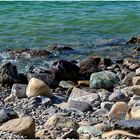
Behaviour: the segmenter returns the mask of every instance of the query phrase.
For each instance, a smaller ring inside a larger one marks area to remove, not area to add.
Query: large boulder
[[[5,62],[7,63],[2,64],[0,68],[0,84],[3,86],[9,86],[13,85],[13,84],[18,82],[19,81],[19,77],[17,69],[17,67],[10,62]]]
[[[1,124],[0,129],[1,131],[16,132],[23,135],[28,137],[29,138],[34,138],[35,136],[35,122],[32,118],[28,117],[22,117],[24,118],[19,118],[10,120],[2,125]]]
[[[47,96],[48,97],[52,97],[53,95],[53,94],[49,86],[45,83],[39,79],[35,78],[32,78],[29,82],[27,87],[26,94],[28,97],[34,97],[40,95]]]
[[[93,72],[97,72],[98,70],[98,65],[101,59],[100,57],[95,57],[91,56],[93,57],[89,57],[83,60],[79,63],[80,70],[80,74],[87,78],[91,77],[90,76]]]
[[[92,88],[99,89],[104,88],[105,89],[109,89],[113,87],[113,86],[119,82],[119,80],[118,76],[116,76],[113,72],[109,71],[104,71],[100,72],[97,72],[92,74],[90,78],[90,87]]]
[[[63,80],[69,80],[76,81],[79,75],[79,70],[80,70],[78,66],[71,62],[64,60],[59,60],[55,62],[52,64],[51,70],[56,80],[60,81]]]

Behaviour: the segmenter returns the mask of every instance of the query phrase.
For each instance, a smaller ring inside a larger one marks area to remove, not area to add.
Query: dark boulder
[[[11,86],[15,83],[19,82],[19,77],[17,69],[17,67],[10,62],[5,62],[7,63],[2,64],[0,68],[0,84],[3,86]]]
[[[96,57],[90,56],[92,57],[89,57],[83,60],[79,63],[80,70],[80,74],[87,78],[88,80],[90,76],[92,73],[93,73],[98,71],[98,67],[99,63],[101,60],[101,58],[100,57]]]
[[[79,75],[79,67],[73,63],[65,60],[59,60],[55,62],[52,64],[51,70],[56,80],[60,81],[63,80],[69,80],[76,81]]]

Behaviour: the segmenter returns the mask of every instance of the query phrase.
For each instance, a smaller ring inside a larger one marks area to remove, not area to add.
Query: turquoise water
[[[43,47],[49,44],[57,43],[60,44],[85,44],[98,42],[98,40],[115,38],[120,39],[127,39],[134,35],[138,35],[140,31],[140,2],[33,2],[0,2],[0,47],[3,48],[10,47],[8,48],[29,47]]]
[[[9,60],[16,63],[20,67],[24,69],[27,66],[34,64],[38,66],[46,66],[52,62],[57,59],[66,59],[70,60],[72,59],[77,60],[82,59],[90,55],[100,55],[104,57],[115,59],[122,58],[132,54],[130,50],[130,46],[122,45],[126,40],[135,35],[140,35],[140,2],[102,2],[52,2],[31,1],[27,2],[0,2],[0,49],[10,48],[14,49],[21,48],[47,48],[48,45],[53,44],[61,44],[70,45],[77,51],[73,53],[69,52],[57,53],[50,57],[44,59],[40,58],[32,59],[26,59],[10,58],[6,55],[0,53],[0,63]]]

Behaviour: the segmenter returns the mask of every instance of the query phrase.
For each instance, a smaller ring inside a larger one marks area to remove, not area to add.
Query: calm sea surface
[[[56,43],[59,44],[68,44],[72,45],[76,49],[85,52],[87,55],[91,53],[91,49],[96,51],[101,52],[99,44],[104,44],[104,42],[112,40],[126,40],[132,36],[140,34],[140,2],[40,2],[36,2],[31,1],[27,2],[0,2],[0,49],[11,48],[39,48],[46,47],[47,45]],[[110,46],[105,45],[109,48]]]

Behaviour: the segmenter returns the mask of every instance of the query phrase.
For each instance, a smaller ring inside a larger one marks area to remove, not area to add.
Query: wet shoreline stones
[[[49,69],[45,67],[41,69],[36,66],[30,68],[27,73],[22,74],[18,73],[17,67],[10,62],[7,62],[0,67],[1,80],[0,95],[0,107],[2,111],[0,114],[3,118],[0,124],[0,137],[3,138],[29,138],[28,137],[40,139],[44,138],[47,139],[55,139],[59,138],[64,139],[69,138],[82,139],[86,138],[91,139],[95,138],[98,139],[110,137],[119,138],[136,138],[136,134],[139,135],[139,126],[140,113],[139,109],[140,105],[140,95],[139,93],[140,89],[139,74],[140,65],[138,61],[126,58],[123,60],[119,60],[115,62],[110,59],[96,56],[90,56],[76,63],[74,61],[61,59],[54,61]],[[40,57],[50,55],[49,53],[43,50],[41,51],[34,51],[26,49],[13,54],[20,57],[25,56]],[[60,52],[65,51],[73,51],[72,49],[64,46],[54,46],[50,52],[56,51]],[[4,109],[12,109],[16,114],[13,118],[10,113],[6,114]],[[14,126],[15,124],[21,127],[18,132]],[[9,100],[5,100],[9,96]],[[26,126],[24,122],[28,122]]]

